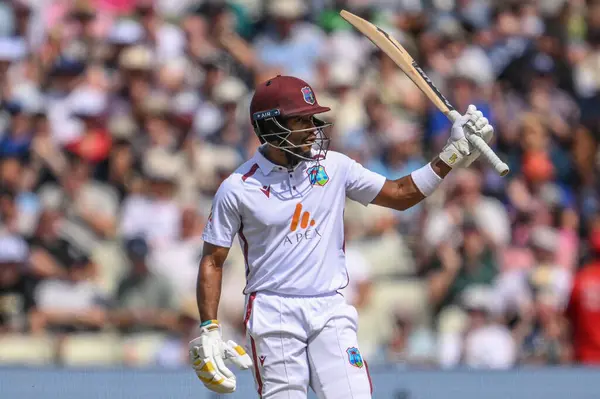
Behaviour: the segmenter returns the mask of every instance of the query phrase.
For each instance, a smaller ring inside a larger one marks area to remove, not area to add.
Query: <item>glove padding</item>
[[[483,115],[474,105],[469,105],[467,111],[464,115],[460,115],[456,110],[450,111],[449,116],[453,123],[450,138],[440,154],[440,159],[452,168],[463,167],[467,167],[473,163],[481,154],[468,140],[469,135],[474,134],[479,136],[487,142],[491,141],[494,130],[487,119]]]
[[[221,394],[230,393],[234,392],[236,388],[236,377],[225,365],[224,361],[229,360],[240,369],[244,370],[252,367],[252,362],[249,356],[243,348],[231,340],[224,342],[222,340],[220,327],[217,321],[212,321],[211,323],[201,328],[199,337],[191,341],[189,345],[189,353],[190,361],[198,377],[208,389]]]

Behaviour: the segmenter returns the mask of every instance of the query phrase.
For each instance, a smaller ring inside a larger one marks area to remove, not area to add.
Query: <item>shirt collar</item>
[[[262,152],[266,149],[264,145],[256,149],[255,160],[259,167],[262,173],[266,176],[274,169],[284,170],[285,168],[279,165],[277,165],[272,162],[265,157]]]
[[[254,157],[256,163],[259,167],[262,173],[266,176],[274,170],[281,172],[286,172],[288,171],[287,167],[275,164],[269,160],[263,155],[262,150],[264,152],[266,145],[264,144],[258,148]],[[308,163],[306,161],[302,161],[296,165],[293,170],[304,169]]]

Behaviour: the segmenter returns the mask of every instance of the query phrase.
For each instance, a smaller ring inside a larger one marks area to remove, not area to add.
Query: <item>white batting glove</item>
[[[440,154],[440,159],[452,168],[463,167],[468,167],[482,154],[470,144],[468,139],[469,135],[474,134],[480,136],[487,142],[491,140],[494,131],[487,118],[473,105],[469,105],[467,112],[463,115],[454,110],[450,112],[449,116],[453,121],[450,138]]]
[[[249,356],[244,349],[233,341],[223,342],[221,334],[221,330],[217,320],[209,320],[201,324],[200,336],[189,343],[189,353],[190,361],[198,377],[208,389],[221,394],[231,393],[236,390],[236,377],[225,365],[224,361],[229,360],[240,369],[244,370],[252,367],[252,362]]]

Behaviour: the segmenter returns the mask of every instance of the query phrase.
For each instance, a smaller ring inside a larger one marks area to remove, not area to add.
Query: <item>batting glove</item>
[[[195,371],[197,376],[209,390],[222,394],[235,392],[236,388],[236,380],[235,376],[225,365],[225,360],[229,360],[240,369],[244,370],[252,367],[252,362],[249,356],[243,348],[231,340],[227,342],[222,342],[221,330],[217,320],[208,320],[201,324],[200,336],[189,343],[189,355],[192,366]]]
[[[440,154],[440,159],[452,168],[461,167],[468,167],[482,154],[469,142],[468,137],[473,134],[479,136],[488,142],[492,139],[494,130],[487,119],[483,115],[474,105],[469,105],[467,111],[463,116],[454,110],[449,113],[450,118],[453,122],[450,138]]]

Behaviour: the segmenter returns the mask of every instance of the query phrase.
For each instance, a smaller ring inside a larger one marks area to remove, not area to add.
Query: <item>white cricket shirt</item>
[[[301,162],[292,170],[274,164],[257,151],[253,158],[242,165],[222,183],[215,196],[211,213],[203,234],[204,241],[221,247],[230,247],[237,233],[246,260],[246,294],[259,291],[266,291],[287,295],[310,296],[333,292],[346,286],[348,279],[345,262],[343,214],[346,197],[367,205],[378,195],[386,178],[367,169],[343,154],[329,151],[326,159],[320,161],[320,167],[314,162]]]

